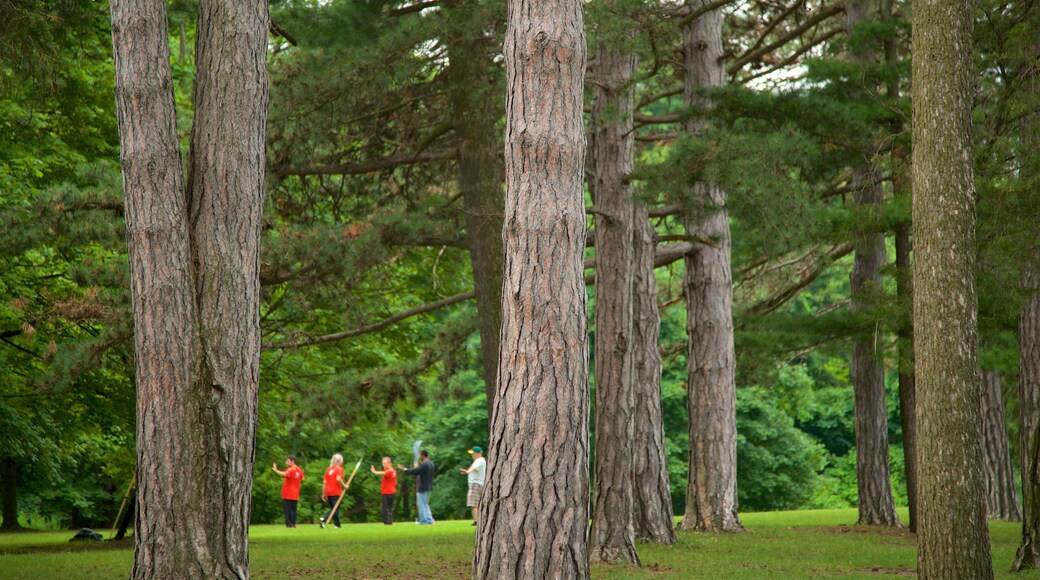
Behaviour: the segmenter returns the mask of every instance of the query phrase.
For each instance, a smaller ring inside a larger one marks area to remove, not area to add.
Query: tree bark
[[[588,347],[583,256],[586,235],[583,190],[585,139],[582,126],[584,77],[586,54],[582,4],[576,0],[509,0],[504,54],[507,76],[505,165],[507,190],[505,203],[503,310],[498,383],[490,433],[489,464],[474,552],[474,578],[588,578],[587,538],[589,517],[588,440]]]
[[[452,88],[451,98],[458,157],[458,181],[465,207],[467,235],[477,303],[478,323],[481,340],[482,364],[488,411],[490,417],[497,381],[500,331],[502,315],[502,300],[503,248],[502,237],[504,198],[502,184],[496,109],[488,105],[495,100],[492,92],[498,85],[494,82],[491,58],[484,46],[488,40],[480,33],[482,26],[468,28],[461,26],[455,30],[449,46],[452,61],[448,70]],[[479,14],[477,3],[471,0],[461,0],[452,6],[454,13],[450,21],[467,23]]]
[[[595,366],[595,495],[589,547],[590,561],[640,564],[636,550],[633,514],[633,486],[634,393],[632,361],[633,331],[633,232],[634,206],[628,181],[633,167],[633,109],[634,89],[632,82],[636,67],[636,55],[617,48],[617,42],[602,41],[596,52],[595,96],[590,123],[592,127],[590,145],[591,168],[590,188],[597,211],[595,215],[596,247]]]
[[[634,416],[638,424],[633,441],[634,492],[633,519],[636,538],[642,541],[671,545],[676,541],[663,423],[661,387],[662,362],[658,342],[660,324],[653,261],[657,235],[647,216],[647,208],[636,205],[634,222],[633,293],[633,374],[635,407]]]
[[[977,358],[977,300],[975,290],[975,216],[971,109],[974,92],[974,68],[972,62],[972,4],[947,0],[921,0],[914,4],[912,29],[913,143],[912,166],[914,262],[913,270],[919,476],[918,575],[923,578],[993,578],[985,508],[980,415],[981,405]]]
[[[269,22],[266,2],[202,1],[197,32],[197,66],[188,184],[183,183],[174,109],[165,3],[155,0],[117,0],[112,3],[113,42],[135,333],[135,368],[138,397],[138,501],[133,578],[245,578],[249,576],[247,535],[253,467],[260,343],[259,322],[259,240],[263,199],[267,100],[266,45]]]
[[[1023,538],[1011,570],[1040,569],[1040,270],[1037,266],[1040,261],[1040,255],[1034,253],[1031,260],[1024,265],[1021,277],[1021,286],[1027,297],[1020,311],[1019,336],[1020,376],[1019,380],[1020,458],[1022,469]]]
[[[879,346],[882,342],[877,329],[855,340],[851,362],[851,375],[854,391],[854,405],[859,514],[857,524],[870,525],[901,526],[895,510],[891,487],[888,446],[888,418],[885,402],[883,355]],[[884,235],[867,231],[856,235],[854,262],[850,277],[852,296],[850,309],[854,314],[870,310],[871,295],[879,292],[881,287],[881,268],[886,260]],[[866,211],[873,211],[881,201],[880,190],[866,177],[855,195],[856,204]],[[871,222],[870,217],[860,222]]]
[[[987,518],[1015,521],[1021,520],[1017,497],[1016,484],[1010,455],[1002,392],[1002,382],[999,374],[994,371],[982,371],[982,406],[983,448],[987,495]]]
[[[915,534],[917,530],[917,470],[915,410],[916,404],[913,363],[913,329],[911,253],[912,249],[910,219],[897,223],[895,227],[896,281],[898,301],[905,308],[900,317],[897,333],[898,369],[898,382],[904,463],[909,515],[909,530]],[[901,149],[893,153],[894,168],[893,191],[898,198],[908,198],[912,193],[907,183],[907,152]],[[885,62],[890,66],[897,66],[900,60],[899,49],[896,39],[892,38],[885,42]],[[888,81],[886,90],[889,101],[894,102],[900,98],[899,78],[893,78]],[[895,18],[893,0],[884,0],[882,13],[886,22],[892,24]],[[893,129],[897,132],[905,130],[904,123],[900,120]]]
[[[888,418],[885,401],[883,354],[878,346],[883,343],[879,336],[880,330],[873,326],[854,341],[851,360],[851,379],[853,383],[859,518],[856,524],[869,525],[900,526],[892,497],[888,445]],[[867,156],[862,165],[853,169],[854,202],[859,210],[861,229],[854,234],[854,264],[850,275],[851,291],[850,311],[854,314],[869,312],[872,308],[871,295],[876,295],[882,287],[881,269],[887,260],[884,236],[871,227],[877,222],[882,195],[876,179],[872,160]],[[870,0],[855,0],[846,7],[846,32],[851,37],[855,27],[869,19]],[[850,50],[849,59],[853,62],[871,63],[874,59],[873,50]]]
[[[2,512],[3,520],[0,530],[11,531],[22,529],[18,521],[17,498],[17,486],[18,464],[13,458],[5,458],[2,462],[2,477],[0,477],[0,492],[2,492],[3,500]]]
[[[1035,248],[1026,254],[1020,276],[1020,283],[1025,299],[1020,311],[1019,336],[1020,375],[1019,379],[1020,451],[1022,482],[1023,538],[1012,567],[1013,571],[1040,569],[1040,251]],[[1040,140],[1040,114],[1033,113],[1021,121],[1023,150],[1032,154],[1024,156],[1024,163],[1019,176],[1022,180],[1035,179],[1040,173],[1040,156],[1036,152],[1036,146]],[[1036,94],[1040,89],[1040,67],[1034,65],[1029,73],[1027,94]],[[1040,57],[1040,42],[1034,47],[1036,56]]]
[[[692,207],[688,209],[685,224],[686,234],[712,239],[716,245],[701,247],[687,255],[684,291],[687,307],[688,359],[688,399],[690,451],[686,511],[681,525],[682,529],[735,532],[743,531],[737,512],[736,414],[735,358],[732,313],[732,279],[730,255],[730,233],[724,192],[715,185],[700,183],[694,186]],[[684,61],[684,102],[690,106],[710,106],[709,102],[698,94],[699,89],[723,86],[725,72],[721,62],[723,54],[721,35],[722,12],[716,9],[705,13],[683,27]],[[697,133],[701,122],[694,120],[688,124],[687,131]],[[706,4],[706,0],[697,0],[690,9],[696,10]]]

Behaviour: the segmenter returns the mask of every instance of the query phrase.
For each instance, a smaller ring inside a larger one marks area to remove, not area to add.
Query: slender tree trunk
[[[1019,511],[1015,481],[1010,454],[1006,424],[1000,375],[994,371],[983,371],[981,375],[982,381],[982,404],[983,448],[987,495],[987,518],[994,519],[1021,521],[1021,515]]]
[[[900,318],[897,334],[898,368],[898,381],[905,479],[906,480],[910,531],[916,534],[917,510],[917,469],[914,372],[913,367],[913,316],[912,312],[911,231],[910,220],[898,222],[895,228],[896,275],[897,294],[899,301],[906,309]],[[893,153],[894,168],[893,189],[896,197],[908,199],[911,194],[906,173],[909,167],[906,150],[901,149]],[[899,49],[895,38],[891,38],[885,42],[885,62],[890,66],[897,66],[900,60]],[[888,81],[886,89],[889,101],[895,103],[900,97],[899,78],[893,78]],[[894,0],[884,0],[882,14],[885,21],[891,25],[894,21]],[[893,129],[894,133],[906,130],[903,123],[899,120]]]
[[[586,235],[583,190],[585,139],[582,126],[584,73],[586,57],[582,4],[576,0],[510,0],[504,54],[507,76],[505,169],[507,188],[505,205],[503,311],[498,384],[491,424],[488,477],[483,496],[474,556],[474,578],[587,578],[589,573],[587,539],[589,517],[588,440],[588,347],[583,256]]]
[[[857,474],[859,507],[858,524],[896,526],[901,525],[895,511],[891,487],[888,446],[888,416],[885,404],[885,396],[882,340],[877,329],[855,341],[851,361],[851,377],[854,387]],[[854,263],[850,278],[852,294],[850,309],[854,314],[870,310],[871,295],[876,295],[881,289],[881,268],[886,261],[884,235],[868,231],[856,235]],[[881,201],[880,191],[867,175],[855,195],[857,205],[865,212],[875,212]],[[860,223],[872,223],[875,218],[866,217]]]
[[[633,514],[633,476],[634,402],[632,358],[633,334],[633,232],[634,206],[628,181],[633,165],[633,78],[636,67],[636,55],[617,48],[616,43],[603,42],[596,51],[596,87],[591,119],[590,155],[593,169],[590,184],[595,207],[596,248],[595,367],[596,402],[595,431],[595,495],[589,549],[590,561],[640,564],[636,550]]]
[[[687,307],[688,359],[688,396],[690,453],[686,509],[681,528],[690,530],[738,532],[743,530],[737,513],[736,412],[735,360],[732,314],[732,278],[730,256],[730,233],[724,192],[715,185],[701,183],[694,185],[693,200],[685,222],[686,233],[714,239],[715,245],[701,247],[687,255],[684,291]],[[721,10],[715,9],[698,17],[684,27],[684,99],[687,105],[709,106],[709,102],[698,94],[699,89],[723,86],[725,72],[722,63]],[[691,7],[695,10],[707,4],[707,0],[696,0]],[[696,133],[700,123],[693,120],[686,129]]]
[[[920,0],[914,4],[912,33],[913,137],[912,180],[913,197],[915,365],[916,369],[919,477],[918,575],[923,578],[993,578],[985,508],[981,442],[980,389],[977,362],[977,302],[975,290],[975,217],[971,112],[974,89],[974,68],[972,62],[972,4],[948,0]]]
[[[165,3],[155,0],[117,0],[112,3],[113,40],[135,331],[135,363],[138,397],[138,445],[139,487],[134,578],[245,578],[249,576],[247,535],[253,467],[259,361],[259,242],[263,199],[267,98],[266,43],[269,24],[266,2],[202,1],[197,32],[195,108],[187,186],[183,183],[175,119]]]
[[[2,492],[3,498],[2,514],[3,520],[0,530],[10,531],[22,529],[18,521],[17,498],[17,486],[18,464],[13,458],[5,458],[0,464],[2,477],[0,477],[0,492]]]
[[[643,541],[672,545],[675,540],[672,500],[668,477],[668,468],[663,424],[661,384],[662,363],[658,343],[660,324],[653,260],[657,238],[645,207],[637,205],[634,218],[633,297],[633,372],[636,428],[633,443],[634,491],[633,517],[636,539]]]
[[[502,310],[501,292],[502,287],[503,249],[502,238],[504,195],[501,180],[500,144],[495,126],[498,117],[495,108],[488,105],[496,100],[492,91],[498,87],[493,78],[491,56],[485,47],[488,40],[482,34],[482,22],[477,26],[459,26],[454,32],[450,43],[451,61],[448,74],[452,87],[451,98],[458,155],[458,181],[465,206],[467,235],[477,304],[479,330],[481,338],[482,364],[488,410],[490,417],[496,387]],[[480,13],[478,4],[471,0],[462,0],[453,5],[452,22],[471,23]]]
[[[1022,268],[1020,282],[1025,299],[1020,311],[1019,336],[1020,375],[1019,379],[1020,447],[1022,484],[1023,538],[1011,570],[1040,569],[1040,252],[1033,241],[1033,251],[1027,252]],[[1021,121],[1022,150],[1026,153],[1020,173],[1020,180],[1035,179],[1040,173],[1040,155],[1036,151],[1036,145],[1040,143],[1040,114],[1033,113]],[[1029,94],[1040,95],[1040,65],[1035,64],[1040,58],[1040,42],[1034,46],[1036,58],[1028,74]]]
[[[912,277],[910,258],[911,246],[909,222],[896,225],[895,244],[896,248],[897,292],[901,303],[906,304],[911,311],[906,314],[901,321],[898,333],[898,375],[901,423],[903,436],[904,463],[909,513],[909,530],[915,534],[917,530],[918,479],[915,412],[916,404],[914,373],[912,293],[911,281]]]
[[[1040,267],[1040,255],[1034,253],[1024,266],[1021,277],[1021,286],[1027,297],[1020,311],[1019,336],[1020,375],[1019,379],[1020,455],[1022,479],[1023,538],[1011,570],[1040,569]]]
[[[878,347],[884,342],[880,339],[880,329],[874,328],[854,341],[851,360],[851,379],[853,383],[859,515],[857,524],[870,525],[901,526],[896,514],[891,488],[888,441],[888,416],[885,404],[883,353]],[[877,294],[881,287],[881,269],[887,260],[884,235],[874,230],[882,197],[874,172],[872,158],[863,160],[863,166],[854,169],[855,194],[854,201],[859,211],[861,228],[854,236],[854,262],[851,274],[851,313],[863,313],[871,311],[871,296]],[[853,0],[846,9],[846,31],[850,37],[857,26],[869,20],[870,0]],[[850,50],[849,57],[852,62],[871,62],[875,59],[871,49]],[[875,93],[872,87],[862,91]]]

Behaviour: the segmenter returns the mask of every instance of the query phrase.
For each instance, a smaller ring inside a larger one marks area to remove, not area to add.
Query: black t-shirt
[[[433,488],[433,479],[435,471],[435,466],[429,459],[425,459],[418,467],[404,470],[406,475],[418,475],[417,489],[417,493],[431,492]]]

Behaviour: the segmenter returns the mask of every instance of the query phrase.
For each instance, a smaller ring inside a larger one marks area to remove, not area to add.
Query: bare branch
[[[756,50],[749,50],[732,62],[726,72],[732,75],[741,69],[745,64],[758,60],[763,56],[772,52],[797,38],[811,28],[833,16],[845,12],[845,4],[838,4],[822,10],[807,20],[801,25],[793,29],[771,43]]]

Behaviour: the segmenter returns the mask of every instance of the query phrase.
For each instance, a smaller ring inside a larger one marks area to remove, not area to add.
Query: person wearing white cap
[[[468,475],[468,490],[466,503],[467,507],[471,507],[474,521],[472,525],[476,526],[478,521],[478,509],[480,496],[485,482],[486,466],[486,461],[483,456],[481,447],[476,446],[467,451],[469,454],[473,455],[474,461],[468,469],[460,469],[460,473]]]

